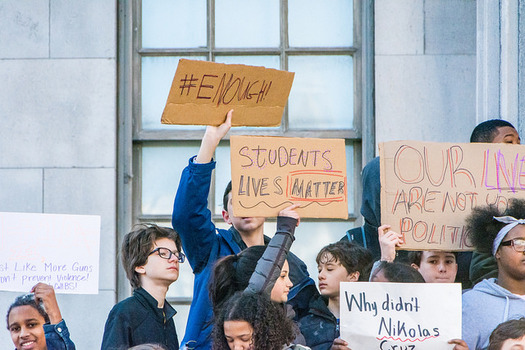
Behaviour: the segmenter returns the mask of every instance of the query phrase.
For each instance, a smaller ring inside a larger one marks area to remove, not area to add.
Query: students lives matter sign
[[[225,64],[203,61],[181,59],[177,68],[162,117],[161,122],[165,124],[216,125],[223,123],[227,112],[231,109],[235,110],[232,121],[232,126],[275,126],[280,125],[285,105],[291,89],[294,73],[275,69],[237,64]]]
[[[447,343],[450,339],[461,339],[461,324],[462,320],[461,307],[461,283],[393,283],[371,282],[342,282],[341,286],[340,305],[340,322],[341,338],[348,342],[351,349],[382,350],[407,349],[414,350],[422,349],[427,350],[436,350],[451,349],[455,346]]]
[[[391,224],[393,230],[402,234],[405,242],[401,249],[426,250],[430,249],[453,250],[472,250],[465,224],[465,220],[475,206],[495,205],[504,210],[512,198],[525,198],[525,145],[517,145],[477,143],[461,144],[408,141],[397,141],[379,144],[381,163],[381,218],[383,224]]]
[[[232,199],[234,215],[242,217],[255,216],[273,217],[278,215],[279,211],[294,203],[300,205],[297,210],[301,217],[334,218],[348,218],[345,144],[343,139],[294,138],[249,136],[231,136],[230,141],[232,176]]]
[[[0,216],[0,290],[22,292],[28,293],[35,284],[42,282],[54,287],[56,293],[81,294],[98,294],[99,263],[100,216],[45,214],[35,213],[12,213],[2,212]]]

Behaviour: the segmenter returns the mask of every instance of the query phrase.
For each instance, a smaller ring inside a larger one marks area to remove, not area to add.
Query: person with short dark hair
[[[222,257],[238,253],[250,246],[267,244],[271,239],[264,235],[264,217],[236,217],[233,212],[231,184],[224,191],[222,216],[225,222],[231,227],[227,230],[218,228],[214,225],[208,205],[208,199],[212,178],[212,172],[216,164],[212,157],[219,143],[230,130],[233,110],[227,113],[225,122],[218,126],[207,126],[197,155],[190,158],[188,165],[182,172],[174,203],[172,222],[173,226],[181,236],[183,246],[194,274],[193,298],[189,313],[185,335],[181,345],[189,348],[210,349],[213,312],[207,289],[211,272],[216,261]],[[288,260],[290,267],[290,278],[294,285],[289,295],[290,303],[309,299],[309,293],[316,287],[309,275],[305,264],[295,254],[289,253]]]
[[[75,350],[75,344],[71,341],[69,331],[62,317],[58,305],[53,287],[43,283],[39,283],[31,289],[31,293],[17,297],[8,309],[6,317],[7,325],[12,340],[17,350],[29,349],[38,350]]]
[[[340,288],[340,282],[348,282],[367,281],[373,259],[372,254],[369,250],[357,244],[345,241],[341,241],[324,246],[318,253],[316,259],[318,270],[319,294],[310,300],[308,313],[304,315],[298,315],[298,321],[300,329],[306,340],[306,345],[315,350],[336,348],[341,349],[348,349],[346,341],[339,338]]]
[[[503,143],[520,144],[520,138],[514,126],[510,122],[499,119],[492,119],[480,123],[474,128],[471,134],[470,141],[472,143]]]
[[[489,345],[487,350],[521,350],[525,349],[525,318],[521,318],[519,319],[514,319],[506,321],[498,325],[491,334],[489,338]]]
[[[124,237],[121,250],[122,263],[127,276],[133,289],[133,295],[115,305],[110,312],[106,321],[101,350],[120,350],[144,343],[158,343],[166,346],[168,350],[179,350],[179,344],[173,318],[177,311],[165,300],[169,286],[178,279],[180,268],[179,264],[185,262],[185,256],[182,252],[180,236],[172,229],[151,224],[139,225]]]
[[[409,265],[419,271],[426,283],[453,283],[456,279],[456,275],[458,268],[456,261],[457,253],[449,251],[428,250],[430,251],[410,251],[407,255]],[[396,257],[396,248],[402,244],[402,235],[394,231],[390,230],[391,225],[383,225],[378,228],[378,233],[381,251],[381,261],[393,262]],[[372,274],[378,266],[379,262],[376,262],[372,270]]]
[[[409,262],[411,266],[418,270],[424,278],[427,283],[455,283],[458,266],[456,259],[457,253],[450,251],[427,250],[425,251],[410,251],[408,254]]]
[[[525,317],[525,199],[511,199],[506,209],[502,210],[495,206],[475,207],[468,217],[466,226],[470,233],[471,240],[476,249],[481,252],[490,252],[494,257],[498,266],[498,278],[485,279],[463,294],[463,311],[462,324],[463,337],[471,350],[484,349],[488,346],[490,334],[498,324],[509,319]]]

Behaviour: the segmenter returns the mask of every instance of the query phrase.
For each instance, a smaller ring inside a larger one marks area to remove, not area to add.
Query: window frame
[[[171,215],[142,215],[141,210],[141,147],[145,144],[160,142],[201,141],[205,129],[193,130],[141,130],[141,57],[181,55],[188,57],[206,55],[207,59],[213,61],[216,56],[240,54],[244,55],[279,54],[282,69],[287,69],[287,56],[310,54],[352,55],[354,68],[354,125],[352,129],[338,130],[324,129],[314,130],[296,129],[290,130],[288,126],[288,107],[285,108],[285,116],[280,128],[270,129],[245,128],[241,130],[233,128],[225,139],[229,141],[229,135],[244,135],[248,132],[253,135],[260,135],[294,137],[342,138],[353,144],[354,154],[354,173],[347,175],[352,176],[354,185],[354,213],[349,213],[348,223],[360,223],[361,185],[361,170],[363,165],[375,156],[375,131],[373,92],[373,64],[374,60],[373,41],[373,0],[354,0],[354,43],[352,48],[289,48],[287,34],[287,14],[288,0],[282,0],[280,5],[281,37],[282,46],[279,50],[266,48],[234,49],[218,49],[213,47],[214,37],[214,0],[207,0],[208,12],[211,16],[207,19],[208,47],[193,49],[141,49],[141,0],[134,0],[130,2],[118,2],[118,68],[117,72],[118,88],[118,129],[117,190],[118,194],[117,223],[117,251],[119,251],[122,239],[134,224],[143,222],[170,221]],[[117,299],[121,300],[130,295],[131,291],[129,284],[119,261],[116,261],[117,269]],[[215,204],[212,190],[209,199],[212,208]],[[305,221],[329,221],[325,219],[305,219]],[[215,214],[213,220],[222,220],[222,216]],[[189,300],[179,300],[178,303],[187,303]]]

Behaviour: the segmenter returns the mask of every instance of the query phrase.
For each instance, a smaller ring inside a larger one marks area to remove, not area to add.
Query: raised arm
[[[219,143],[226,134],[227,134],[231,127],[231,122],[233,113],[233,109],[227,113],[226,119],[224,123],[218,126],[207,126],[205,133],[203,137],[199,151],[194,161],[197,163],[203,164],[211,162],[215,151]]]
[[[295,227],[299,225],[300,218],[298,214],[295,210],[299,205],[295,204],[280,211],[277,221],[277,230],[268,245],[263,255],[259,260],[249,282],[248,286],[244,292],[247,293],[262,293],[270,296],[271,291],[276,281],[279,276],[290,247],[294,240],[294,235]]]
[[[216,148],[220,141],[230,129],[233,110],[227,113],[225,122],[218,126],[208,126],[202,140],[198,155],[190,159],[188,165],[182,172],[174,203],[172,222],[173,227],[180,235],[184,249],[194,273],[199,272],[206,264],[214,243],[216,242],[215,227],[211,218],[211,213],[208,207],[208,201],[212,172],[215,167],[215,163],[212,159]]]

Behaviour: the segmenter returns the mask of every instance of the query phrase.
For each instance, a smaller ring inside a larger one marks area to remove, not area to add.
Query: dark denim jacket
[[[327,350],[331,348],[334,340],[339,337],[339,328],[338,321],[330,311],[328,308],[326,299],[319,294],[316,296],[312,297],[308,314],[298,320],[301,333],[305,336],[307,346],[308,346],[313,350]]]
[[[71,341],[69,331],[64,320],[63,320],[56,324],[52,325],[48,324],[44,325],[44,329],[46,341],[47,349],[50,350],[76,350],[75,344]]]

